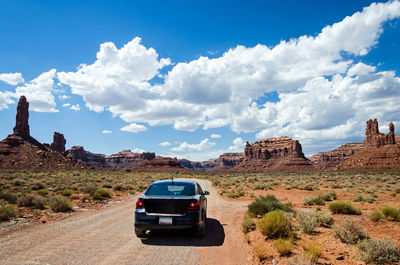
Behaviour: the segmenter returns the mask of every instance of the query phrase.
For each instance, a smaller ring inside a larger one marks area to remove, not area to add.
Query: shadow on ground
[[[142,243],[148,245],[154,245],[177,246],[219,246],[223,244],[225,238],[225,234],[223,226],[218,220],[211,218],[207,218],[206,235],[202,238],[198,238],[190,231],[183,230],[167,231],[152,231],[148,234],[147,238],[142,239]]]

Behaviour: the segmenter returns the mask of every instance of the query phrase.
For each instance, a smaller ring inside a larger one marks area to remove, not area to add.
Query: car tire
[[[202,238],[205,236],[206,232],[206,223],[207,217],[206,219],[206,214],[203,214],[203,224],[202,224],[197,227],[196,234],[197,237]]]
[[[145,238],[146,236],[146,230],[136,229],[135,227],[135,233],[138,238]]]

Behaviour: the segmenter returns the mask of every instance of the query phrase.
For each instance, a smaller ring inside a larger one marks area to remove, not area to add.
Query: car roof
[[[177,184],[184,184],[182,183],[191,184],[197,184],[197,182],[192,180],[181,179],[177,179],[171,180],[172,179],[167,179],[165,180],[161,180],[153,182],[152,184],[155,184],[168,183],[172,184],[172,182]]]

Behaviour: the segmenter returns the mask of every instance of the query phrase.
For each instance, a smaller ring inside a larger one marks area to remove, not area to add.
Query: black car
[[[201,237],[205,235],[207,210],[207,200],[205,196],[210,193],[207,191],[203,191],[201,187],[196,181],[186,180],[175,180],[163,180],[154,182],[150,185],[142,196],[141,195],[136,203],[135,218],[135,232],[138,237],[145,237],[147,230],[185,229],[192,229],[197,236]]]

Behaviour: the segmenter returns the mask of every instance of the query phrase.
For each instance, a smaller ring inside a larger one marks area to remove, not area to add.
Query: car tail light
[[[198,201],[196,200],[192,200],[189,202],[188,209],[189,210],[196,210],[200,209],[200,205]]]
[[[136,209],[144,209],[145,208],[143,199],[141,198],[140,197],[136,203]]]

